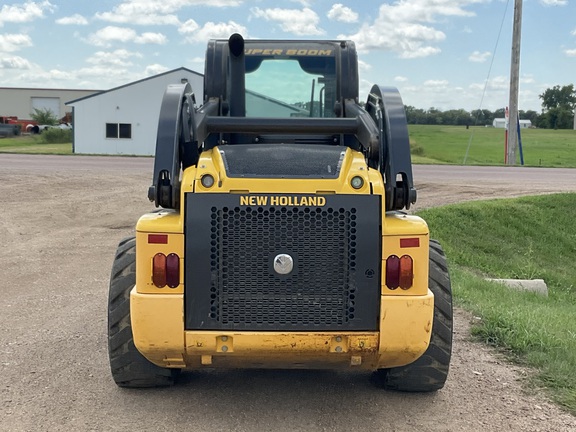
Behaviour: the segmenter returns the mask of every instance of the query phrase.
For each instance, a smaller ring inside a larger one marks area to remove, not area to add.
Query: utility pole
[[[511,62],[510,85],[509,112],[509,123],[507,153],[507,165],[516,165],[516,155],[518,147],[518,104],[519,82],[520,57],[521,35],[522,9],[522,0],[515,0],[514,14],[513,33]]]

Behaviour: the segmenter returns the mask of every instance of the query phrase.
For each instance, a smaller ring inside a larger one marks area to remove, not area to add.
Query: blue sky
[[[38,1],[0,0],[0,87],[21,87],[107,89],[182,66],[202,72],[206,43],[209,38],[227,38],[232,32],[239,32],[247,38],[314,39],[353,39],[360,53],[361,99],[374,83],[399,88],[405,104],[425,109],[435,107],[443,110],[457,108],[472,110],[480,107],[492,110],[508,105],[511,46],[514,0],[402,0],[398,1],[292,0],[92,0],[42,0]],[[576,83],[576,8],[574,0],[524,0],[520,78],[520,109],[541,111],[540,95],[547,87]],[[503,21],[502,33],[497,45],[498,32]]]

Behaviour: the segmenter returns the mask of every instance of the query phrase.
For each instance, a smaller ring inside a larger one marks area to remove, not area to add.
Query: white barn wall
[[[166,88],[170,84],[180,83],[182,79],[186,79],[191,85],[196,96],[196,100],[200,103],[203,95],[203,77],[199,74],[184,68],[168,72],[82,99],[70,102],[69,105],[74,106],[74,153],[87,154],[155,155],[157,127],[162,98]],[[131,124],[132,128],[131,138],[106,138],[106,123]]]

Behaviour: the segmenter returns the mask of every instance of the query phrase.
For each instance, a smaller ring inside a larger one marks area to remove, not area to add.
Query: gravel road
[[[522,381],[530,371],[507,364],[496,352],[469,339],[469,323],[473,318],[461,310],[456,310],[453,364],[446,388],[434,394],[406,394],[383,391],[372,386],[367,373],[320,371],[206,371],[184,374],[178,385],[167,389],[129,390],[117,388],[110,377],[107,354],[106,331],[107,284],[117,241],[131,234],[137,217],[152,208],[145,195],[151,179],[152,159],[130,158],[0,155],[0,193],[3,198],[0,220],[0,372],[0,431],[150,431],[171,430],[202,431],[375,431],[576,431],[576,418],[565,413],[545,399],[540,391],[522,391]],[[416,209],[464,200],[576,190],[576,170],[483,167],[415,166],[415,178],[420,193]]]

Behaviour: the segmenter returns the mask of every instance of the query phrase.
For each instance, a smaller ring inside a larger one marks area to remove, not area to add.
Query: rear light
[[[411,288],[413,284],[414,273],[413,270],[413,259],[408,255],[404,255],[400,258],[395,255],[390,255],[386,261],[386,286],[393,291],[399,287],[405,290]]]
[[[168,242],[168,235],[166,234],[148,234],[148,243],[151,244],[167,244]]]
[[[399,257],[395,255],[390,255],[386,261],[386,284],[389,289],[393,290],[399,287],[400,281],[399,283],[400,271],[400,261]]]
[[[403,255],[400,259],[399,278],[399,284],[400,288],[405,290],[411,288],[413,283],[413,261],[411,257],[407,255]]]
[[[180,282],[180,257],[176,254],[172,253],[167,256],[161,253],[157,253],[153,258],[152,265],[152,281],[155,286],[159,288],[165,287],[166,285],[171,288],[175,288],[179,286]]]
[[[179,266],[180,262],[178,255],[172,253],[167,256],[166,261],[166,284],[171,288],[175,288],[179,285],[180,281],[180,270]]]
[[[159,253],[154,256],[153,260],[152,273],[152,280],[155,286],[159,288],[163,288],[166,284],[166,257],[163,253]]]
[[[416,237],[417,238],[404,238],[400,239],[400,248],[410,248],[419,247],[420,245],[420,239]]]

